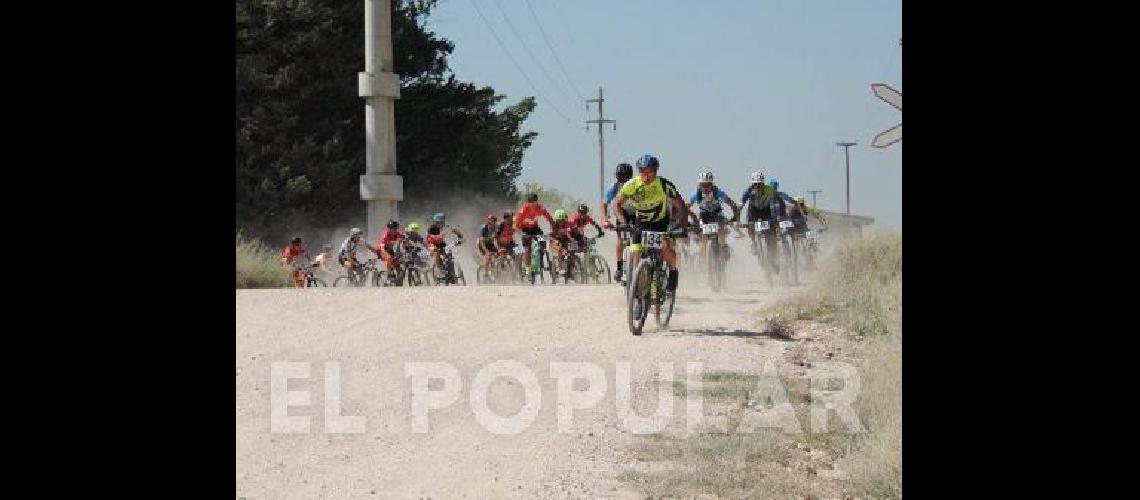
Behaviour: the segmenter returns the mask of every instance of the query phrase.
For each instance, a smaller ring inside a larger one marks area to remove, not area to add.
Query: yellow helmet
[[[805,202],[805,201],[804,197],[800,196],[799,196],[795,198],[796,203],[800,204],[804,204]]]
[[[407,229],[406,227],[407,232],[418,232],[420,228],[420,226],[417,222],[413,222],[409,224],[408,223]]]

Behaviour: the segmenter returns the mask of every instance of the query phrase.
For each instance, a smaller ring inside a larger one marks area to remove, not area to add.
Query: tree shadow
[[[671,329],[661,334],[667,336],[720,337],[729,337],[759,339],[769,339],[781,341],[790,341],[793,340],[773,333],[750,330],[732,329],[721,327],[710,328],[706,327],[694,328]]]
[[[717,302],[729,303],[748,304],[748,305],[762,303],[761,299],[738,298],[728,297],[715,297],[711,298],[701,297],[693,297],[679,296],[676,301],[677,304],[696,305]]]

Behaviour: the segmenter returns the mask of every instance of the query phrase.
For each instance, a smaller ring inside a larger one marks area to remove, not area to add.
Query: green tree
[[[236,117],[236,223],[253,236],[274,239],[294,226],[343,224],[363,220],[363,202],[359,200],[359,176],[365,172],[364,101],[357,94],[357,74],[364,66],[363,3],[357,0],[237,0]],[[405,200],[401,207],[417,211],[435,198],[451,195],[472,196],[509,202],[517,195],[514,183],[521,170],[522,156],[538,134],[521,131],[522,124],[536,106],[531,96],[496,111],[504,98],[492,89],[458,81],[448,68],[447,59],[455,45],[426,29],[424,23],[436,0],[392,0],[393,69],[401,78],[401,97],[395,106],[397,170],[404,178]]]
[[[538,194],[540,203],[552,212],[559,207],[571,212],[576,209],[578,205],[584,203],[584,201],[553,188],[546,188],[535,182],[528,182],[523,184],[522,188],[519,192],[518,201],[521,205],[527,195],[533,193]]]

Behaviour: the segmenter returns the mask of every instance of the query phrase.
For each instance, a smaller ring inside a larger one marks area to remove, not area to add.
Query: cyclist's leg
[[[662,258],[668,269],[668,281],[665,288],[669,291],[674,291],[677,287],[679,275],[676,252],[673,245],[672,238],[664,238],[661,252]],[[668,231],[669,227],[668,221],[666,218],[650,230],[657,231]],[[707,246],[706,241],[702,236],[702,244]]]

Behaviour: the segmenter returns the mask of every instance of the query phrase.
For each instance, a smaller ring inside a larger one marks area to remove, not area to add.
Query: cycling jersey
[[[479,238],[487,242],[492,242],[496,235],[497,234],[498,224],[488,224],[486,223],[480,226],[479,234]]]
[[[515,226],[521,229],[528,229],[538,227],[537,220],[539,216],[544,217],[552,227],[555,221],[545,208],[541,204],[528,202],[523,204],[519,211],[515,216]]]
[[[624,184],[619,182],[614,182],[607,190],[605,194],[605,202],[606,206],[610,206]],[[625,215],[627,220],[633,220],[635,217],[632,207],[632,202],[626,201],[621,208],[619,207]]]
[[[355,255],[359,242],[353,240],[353,236],[349,236],[341,245],[338,254],[338,260],[342,260],[348,257]]]
[[[699,186],[689,198],[689,204],[698,204],[699,211],[703,213],[718,214],[723,210],[722,203],[727,203],[729,199],[725,192],[718,187],[714,185],[712,190],[708,192],[703,191]]]
[[[762,210],[767,208],[769,202],[776,197],[776,193],[775,189],[767,185],[761,184],[758,190],[754,185],[746,188],[741,198],[741,204],[754,209]],[[751,200],[751,205],[748,204]]]
[[[499,223],[496,235],[496,242],[500,245],[506,245],[513,242],[513,237],[514,229],[509,221],[503,221]]]
[[[670,198],[680,196],[678,191],[672,183],[663,177],[657,176],[647,185],[638,175],[624,184],[619,192],[624,197],[632,202],[639,223],[654,223],[668,220],[668,203]]]
[[[293,261],[306,253],[306,251],[303,246],[290,244],[285,247],[282,254],[287,264],[291,264],[295,262]]]
[[[381,248],[390,248],[389,245],[398,241],[405,236],[398,230],[386,229],[380,236],[377,241],[377,246]]]
[[[576,212],[568,218],[568,222],[576,228],[581,229],[589,225],[597,226],[597,223],[593,220],[591,216],[587,214],[583,214],[579,212]]]
[[[565,236],[569,235],[573,232],[577,232],[577,227],[571,222],[568,220],[566,221],[556,221],[552,227],[552,234],[561,236]]]

